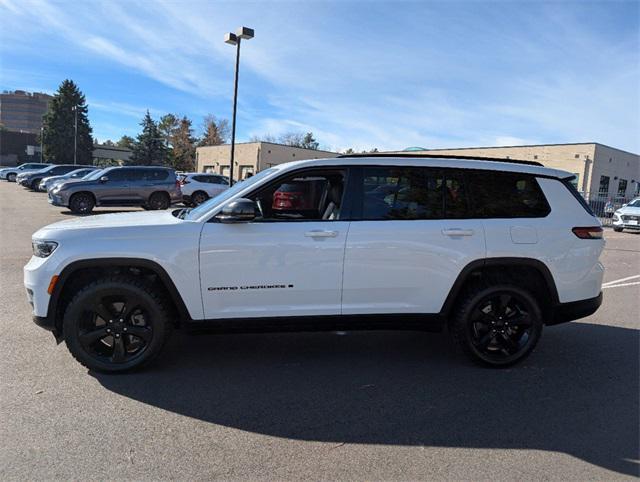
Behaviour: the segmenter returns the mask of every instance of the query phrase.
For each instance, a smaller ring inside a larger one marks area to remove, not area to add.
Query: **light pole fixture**
[[[231,148],[230,159],[230,170],[229,172],[230,186],[233,185],[234,177],[234,159],[236,123],[237,99],[239,71],[240,47],[242,39],[248,40],[254,37],[254,30],[247,27],[239,27],[236,31],[236,33],[229,33],[225,34],[225,43],[236,46],[236,57],[234,83],[233,109],[232,120]]]
[[[79,106],[75,105],[71,108],[74,113],[74,165],[78,164],[77,163],[77,115],[78,107]]]
[[[40,131],[40,149],[41,147],[40,154],[40,162],[43,163],[43,144],[44,128],[45,127],[41,126]]]

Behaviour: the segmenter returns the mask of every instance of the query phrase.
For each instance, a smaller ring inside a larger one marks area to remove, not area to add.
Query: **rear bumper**
[[[553,318],[551,322],[547,322],[547,325],[553,325],[571,321],[586,317],[596,312],[602,303],[603,295],[601,291],[598,296],[590,299],[575,301],[574,302],[562,303],[556,306]]]

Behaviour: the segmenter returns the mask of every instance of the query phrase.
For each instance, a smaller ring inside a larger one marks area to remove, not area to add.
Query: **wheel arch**
[[[101,258],[75,261],[66,266],[59,275],[49,301],[47,316],[51,319],[55,328],[54,333],[58,340],[62,340],[62,318],[67,305],[78,287],[83,286],[85,282],[92,280],[97,276],[113,273],[128,272],[141,276],[146,276],[154,278],[153,282],[160,288],[164,290],[168,296],[178,320],[191,320],[190,316],[183,299],[169,275],[163,267],[154,261],[142,258],[119,258]]]
[[[548,267],[542,261],[531,258],[509,257],[498,257],[496,258],[485,258],[471,262],[462,269],[452,287],[441,309],[441,314],[448,317],[453,310],[455,304],[468,286],[483,279],[500,278],[532,292],[540,303],[545,319],[551,321],[556,307],[559,303],[559,297],[554,279]],[[533,278],[524,282],[522,277],[528,275]]]

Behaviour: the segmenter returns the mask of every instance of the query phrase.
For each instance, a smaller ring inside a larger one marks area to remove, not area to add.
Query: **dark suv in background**
[[[167,209],[171,204],[183,200],[180,188],[174,169],[159,167],[132,166],[108,168],[97,172],[84,179],[66,182],[49,191],[49,202],[54,205],[67,207],[73,212],[79,214],[89,214],[95,206],[139,206],[151,210]]]
[[[17,179],[18,179],[20,185],[27,187],[37,192],[40,183],[43,178],[53,176],[63,175],[82,168],[89,168],[94,167],[87,165],[61,164],[57,165],[51,165],[43,169],[19,175]]]

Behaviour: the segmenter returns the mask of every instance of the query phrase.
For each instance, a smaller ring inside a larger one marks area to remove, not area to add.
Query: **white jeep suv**
[[[196,327],[236,332],[251,331],[385,329],[448,330],[462,351],[477,363],[505,367],[525,358],[535,348],[544,327],[590,315],[600,307],[603,266],[597,261],[604,245],[601,225],[571,183],[572,174],[528,162],[430,156],[370,155],[288,163],[267,169],[193,209],[103,215],[59,222],[42,228],[33,235],[33,256],[24,269],[24,281],[36,323],[53,331],[57,341],[64,340],[75,358],[90,369],[118,373],[141,365],[158,356],[173,327]]]
[[[207,173],[185,173],[180,175],[179,180],[184,203],[189,206],[193,205],[198,206],[212,197],[215,197],[223,191],[229,188],[229,179],[225,176]]]

